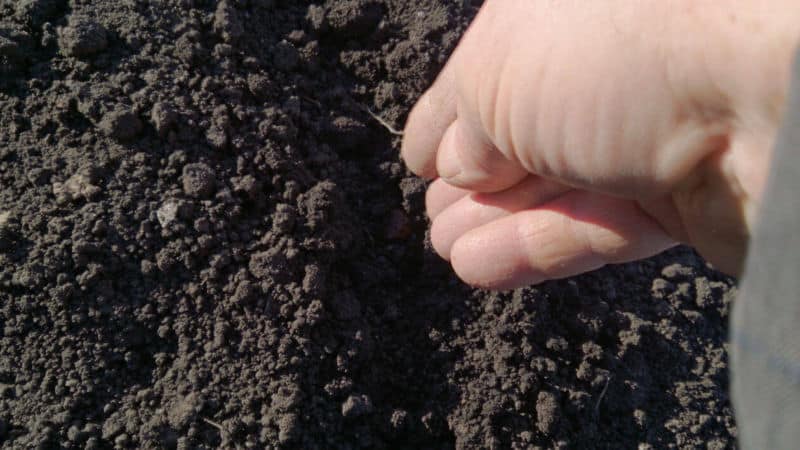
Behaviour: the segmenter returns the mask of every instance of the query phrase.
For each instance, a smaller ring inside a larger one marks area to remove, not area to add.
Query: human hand
[[[719,269],[735,274],[739,271],[769,166],[771,147],[782,113],[792,55],[798,36],[799,15],[789,1],[609,1],[487,0],[433,86],[421,98],[408,117],[402,151],[406,163],[416,174],[435,179],[427,194],[427,211],[432,220],[431,240],[436,251],[451,262],[457,274],[468,283],[489,288],[511,288],[588,271],[604,265],[648,257],[680,242],[692,245]]]

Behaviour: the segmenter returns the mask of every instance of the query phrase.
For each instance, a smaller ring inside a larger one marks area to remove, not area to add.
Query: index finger
[[[401,150],[402,157],[411,171],[420,176],[431,179],[437,177],[436,166],[436,153],[440,142],[446,130],[457,118],[454,62],[455,52],[431,87],[422,95],[413,108],[406,123]]]

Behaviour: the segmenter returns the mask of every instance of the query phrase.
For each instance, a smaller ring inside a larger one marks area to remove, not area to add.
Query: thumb
[[[478,128],[469,125],[463,118],[459,117],[449,126],[441,140],[437,154],[436,164],[438,175],[447,183],[460,188],[481,192],[498,192],[514,186],[528,175],[527,171],[517,163],[509,159],[493,145],[489,138]]]

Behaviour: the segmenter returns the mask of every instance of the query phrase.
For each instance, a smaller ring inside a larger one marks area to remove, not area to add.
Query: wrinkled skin
[[[432,244],[464,281],[480,287],[504,289],[582,273],[610,263],[620,263],[651,256],[680,242],[695,246],[717,268],[736,275],[740,269],[768,172],[772,143],[781,118],[791,60],[800,27],[800,13],[787,1],[664,1],[487,0],[433,86],[419,99],[406,124],[402,153],[407,165],[417,174],[434,180],[427,194],[427,209],[432,221]]]

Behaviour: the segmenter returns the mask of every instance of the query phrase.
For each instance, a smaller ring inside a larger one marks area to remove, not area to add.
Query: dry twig
[[[371,109],[367,107],[363,107],[366,112],[377,121],[392,134],[399,136],[403,136],[403,132],[396,129],[393,126],[380,116],[374,113]]]
[[[201,417],[202,422],[203,421],[209,425],[214,427],[218,429],[222,435],[226,432],[225,431],[224,427],[220,424],[209,419],[205,417]]]
[[[599,411],[600,405],[608,389],[610,381],[613,376],[609,376],[606,380],[605,386],[604,387],[600,394],[595,406],[595,415],[599,417]]]

